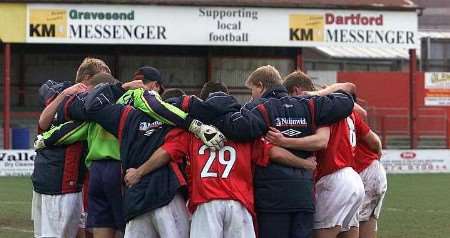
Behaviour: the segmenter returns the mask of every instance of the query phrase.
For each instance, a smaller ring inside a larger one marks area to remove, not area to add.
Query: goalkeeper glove
[[[37,135],[36,139],[35,140],[33,146],[34,144],[34,149],[36,150],[41,149],[47,147],[45,146],[44,137],[41,135]]]
[[[216,128],[212,126],[203,124],[202,122],[194,119],[191,123],[189,127],[189,131],[196,135],[205,145],[211,148],[220,149],[224,146],[224,143],[226,140],[225,136]]]

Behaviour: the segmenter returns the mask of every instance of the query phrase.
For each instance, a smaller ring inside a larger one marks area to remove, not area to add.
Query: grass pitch
[[[388,175],[388,193],[385,200],[379,224],[379,238],[450,238],[450,174],[425,174],[423,175],[416,174],[412,175]],[[0,237],[11,238],[26,238],[33,237],[32,231],[33,227],[30,218],[32,192],[31,180],[27,177],[0,177]]]

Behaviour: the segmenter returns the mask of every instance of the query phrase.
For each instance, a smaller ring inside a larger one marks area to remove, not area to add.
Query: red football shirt
[[[354,167],[355,171],[359,173],[361,172],[369,166],[374,160],[378,160],[379,158],[378,153],[371,150],[365,141],[361,140],[361,137],[357,137],[357,141],[355,159],[354,163]],[[365,135],[370,131],[370,129],[366,123],[362,120],[361,121],[361,127],[365,129],[362,129],[368,132]]]
[[[253,216],[255,214],[254,209],[253,175],[255,164],[262,166],[267,166],[269,162],[269,151],[272,146],[260,139],[253,141],[255,142],[241,143],[227,141],[222,149],[218,151],[212,151],[197,138],[192,134],[180,129],[173,129],[167,136],[163,147],[170,155],[173,160],[180,162],[187,157],[187,163],[186,172],[188,177],[189,197],[188,209],[193,213],[198,205],[214,200],[235,200],[241,202]]]
[[[318,164],[316,172],[316,182],[322,177],[330,174],[340,169],[347,167],[354,167],[354,160],[356,143],[356,138],[366,135],[370,130],[366,124],[366,128],[362,123],[362,118],[354,111],[350,116],[330,126],[330,136],[327,148],[324,150],[318,151],[316,156]]]

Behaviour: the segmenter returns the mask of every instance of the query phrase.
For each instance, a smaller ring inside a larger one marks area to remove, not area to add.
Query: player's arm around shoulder
[[[310,109],[313,114],[313,119],[317,126],[321,126],[328,125],[335,123],[347,117],[352,113],[354,106],[354,96],[344,91],[336,91],[336,92],[323,96],[313,96],[306,99],[311,102],[310,104],[314,106]]]
[[[86,140],[89,127],[89,123],[85,122],[69,121],[51,129],[37,136],[37,137],[34,143],[34,149],[41,149],[46,147],[72,144],[76,142]]]
[[[86,90],[86,86],[80,83],[79,83],[67,88],[57,95],[45,108],[42,112],[39,119],[39,127],[41,130],[45,130],[49,129],[53,120],[58,107],[63,101],[66,96],[69,96]]]
[[[243,142],[248,141],[252,141],[263,136],[268,130],[270,125],[269,118],[269,113],[267,109],[263,104],[264,101],[258,100],[247,103],[243,106],[239,111],[226,114],[221,121],[222,125],[218,127],[224,131],[225,135],[230,139],[234,141],[238,141]]]
[[[307,95],[326,96],[336,92],[341,91],[345,92],[351,95],[356,93],[356,85],[352,83],[346,82],[344,83],[335,83],[323,89],[316,91],[312,92],[308,92],[306,93]]]

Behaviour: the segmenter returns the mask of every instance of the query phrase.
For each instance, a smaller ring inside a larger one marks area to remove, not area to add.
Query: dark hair
[[[315,88],[311,80],[308,75],[307,75],[301,71],[295,71],[285,77],[283,81],[283,85],[288,91],[291,95],[294,91],[294,87],[299,87],[304,91],[315,91]]]
[[[177,88],[169,88],[171,89],[166,89],[162,95],[161,96],[162,100],[166,101],[167,99],[172,98],[180,97],[187,94],[181,89]]]
[[[101,72],[96,74],[88,81],[89,86],[90,85],[95,86],[101,83],[115,84],[119,82],[119,80],[115,79],[112,75],[108,73]]]
[[[138,68],[136,72],[134,74],[132,80],[142,80],[143,84],[145,85],[151,82],[155,82],[159,85],[159,89],[158,93],[162,94],[165,90],[165,85],[158,69],[155,68],[150,66],[143,66],[139,68]]]
[[[228,89],[226,85],[220,82],[206,82],[203,86],[199,95],[202,100],[206,100],[206,99],[209,95],[210,94],[216,92],[223,92],[228,94]]]

